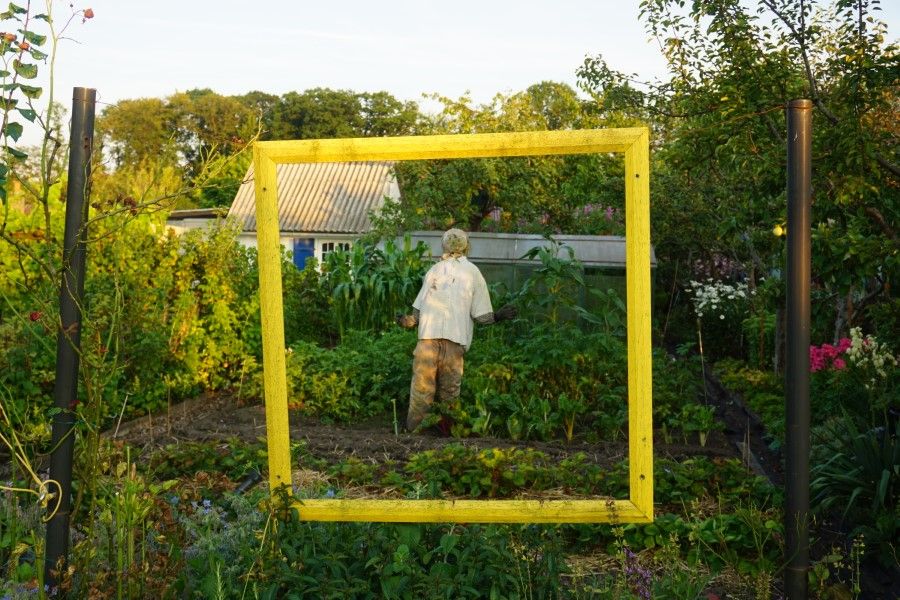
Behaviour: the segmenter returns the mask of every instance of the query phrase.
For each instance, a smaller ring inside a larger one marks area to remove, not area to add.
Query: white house
[[[221,207],[216,208],[172,210],[167,216],[166,226],[177,234],[182,234],[188,231],[196,229],[207,229],[217,224],[224,219],[228,209]]]
[[[295,265],[302,269],[310,256],[320,261],[327,253],[340,248],[348,248],[363,234],[372,229],[368,214],[381,208],[386,198],[400,200],[400,191],[394,176],[391,162],[345,162],[329,163],[279,164],[276,169],[279,218],[282,245],[293,251]],[[251,166],[228,212],[228,217],[242,227],[238,240],[247,246],[256,247],[256,228],[253,171]]]

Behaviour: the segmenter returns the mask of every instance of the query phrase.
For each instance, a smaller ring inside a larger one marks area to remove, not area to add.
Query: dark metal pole
[[[48,502],[51,515],[46,532],[45,581],[52,587],[58,583],[53,571],[66,564],[68,555],[75,417],[74,409],[77,399],[82,305],[84,292],[86,219],[89,202],[90,167],[93,139],[96,91],[92,89],[75,87],[73,94],[64,242],[60,299],[60,330],[58,334],[56,372],[54,398],[57,411],[53,418],[50,479],[59,483],[59,489],[52,485],[47,491],[59,494]]]
[[[787,266],[786,270],[787,288],[786,359],[785,383],[786,397],[786,485],[785,518],[786,546],[784,581],[787,598],[794,600],[806,599],[808,595],[809,547],[809,479],[810,425],[809,378],[811,248],[810,233],[811,193],[811,179],[812,101],[805,99],[789,101],[787,112]]]

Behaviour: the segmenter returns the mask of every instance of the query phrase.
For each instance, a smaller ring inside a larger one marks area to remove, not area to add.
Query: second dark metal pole
[[[811,99],[792,100],[787,107],[787,297],[785,386],[786,400],[786,463],[785,533],[786,537],[784,582],[787,598],[791,600],[807,599],[808,595],[809,547],[809,490],[810,416],[809,383],[811,244],[810,240],[812,107]]]
[[[51,517],[47,525],[45,553],[45,580],[52,588],[59,581],[53,571],[66,564],[68,555],[74,439],[75,409],[77,398],[81,327],[84,290],[86,221],[87,216],[95,110],[96,91],[88,88],[74,88],[66,201],[65,226],[60,297],[60,327],[57,344],[56,378],[54,388],[55,414],[53,418],[50,475],[50,479],[57,482],[59,486],[49,486],[48,491],[57,495],[48,502]]]

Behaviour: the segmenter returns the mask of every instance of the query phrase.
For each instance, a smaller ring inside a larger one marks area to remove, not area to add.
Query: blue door
[[[293,239],[293,262],[296,267],[301,270],[304,269],[308,258],[314,257],[315,251],[315,241],[313,238]]]

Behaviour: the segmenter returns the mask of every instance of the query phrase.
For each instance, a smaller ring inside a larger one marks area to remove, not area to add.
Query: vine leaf
[[[6,146],[7,152],[15,158],[21,160],[27,159],[28,154],[10,146]]]
[[[44,44],[48,36],[38,34],[32,31],[24,31],[22,33],[24,38],[32,44],[40,46]]]
[[[23,131],[23,127],[20,123],[14,122],[10,122],[5,125],[3,133],[15,141],[18,141]]]
[[[41,95],[43,90],[41,87],[29,86],[21,84],[20,83],[19,87],[23,94],[27,97],[31,99],[38,99]]]
[[[26,119],[31,122],[35,122],[34,121],[36,117],[36,113],[33,109],[18,108],[19,113]]]
[[[14,70],[17,74],[26,79],[33,79],[37,77],[38,71],[37,65],[24,63],[23,63],[17,59],[13,61]]]

